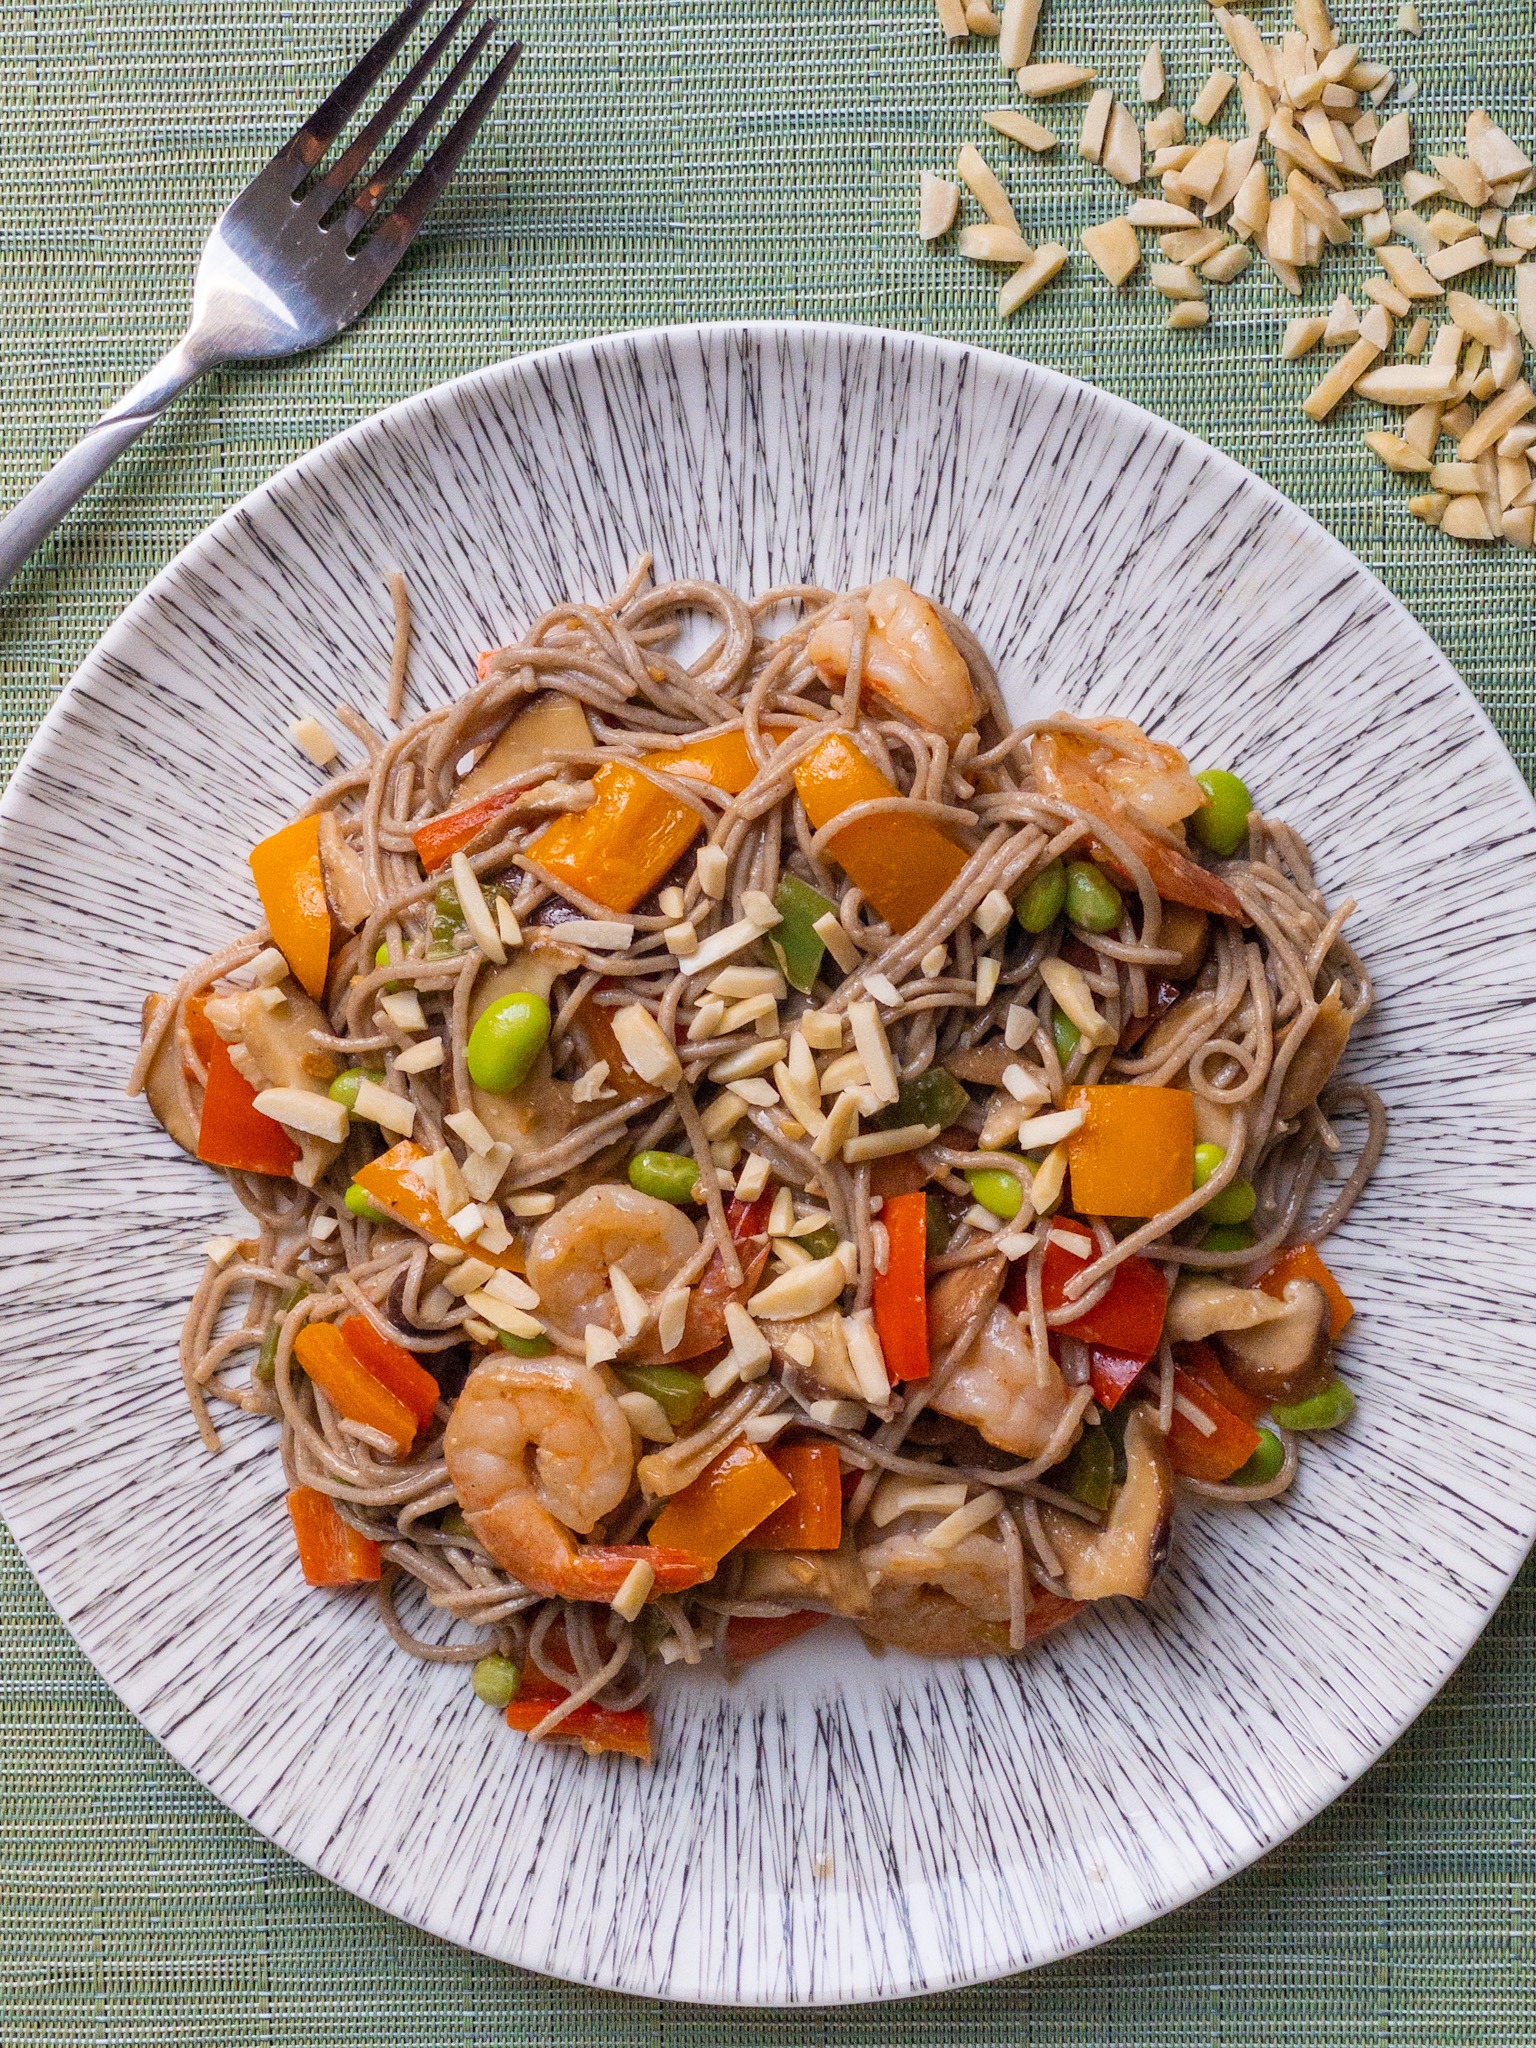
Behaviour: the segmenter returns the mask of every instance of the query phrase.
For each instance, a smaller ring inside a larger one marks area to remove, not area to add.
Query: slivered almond
[[[1375,403],[1412,408],[1449,398],[1456,382],[1454,371],[1432,363],[1419,364],[1395,364],[1367,370],[1357,381],[1358,394]]]
[[[1398,473],[1428,473],[1432,467],[1429,458],[1411,445],[1403,436],[1384,431],[1367,432],[1363,439],[1389,470]]]
[[[1291,320],[1286,327],[1282,343],[1281,354],[1283,360],[1295,361],[1307,354],[1322,341],[1327,323],[1322,317],[1306,316]]]
[[[1521,379],[1489,403],[1459,442],[1459,455],[1463,461],[1473,461],[1486,450],[1490,450],[1507,430],[1525,418],[1536,406],[1536,395],[1525,380]]]
[[[967,143],[962,146],[957,159],[957,171],[991,221],[1011,229],[1022,238],[1022,232],[1013,208],[999,179],[973,144]]]
[[[1412,300],[1434,299],[1444,296],[1444,285],[1432,275],[1417,254],[1400,244],[1388,243],[1376,250],[1377,260],[1395,284]]]
[[[1166,89],[1166,71],[1160,42],[1155,39],[1149,44],[1138,74],[1138,92],[1144,102],[1152,104],[1162,100]]]
[[[1015,72],[1015,83],[1026,96],[1038,98],[1049,97],[1075,89],[1094,80],[1098,74],[1093,68],[1064,62],[1031,63]]]
[[[1329,370],[1303,402],[1303,409],[1313,421],[1321,422],[1329,415],[1377,360],[1382,352],[1376,343],[1361,336]]]
[[[1218,68],[1211,72],[1190,110],[1193,118],[1208,128],[1218,118],[1227,98],[1237,82],[1234,76]]]
[[[1015,71],[1028,64],[1039,20],[1042,0],[1007,0],[1003,11],[997,57],[1004,70]]]
[[[1035,251],[1015,229],[991,222],[963,227],[957,239],[957,247],[962,256],[974,262],[1015,266],[1029,261]]]
[[[1114,102],[1112,93],[1107,89],[1099,88],[1091,95],[1084,112],[1078,147],[1079,156],[1093,164],[1101,161],[1109,128]]]
[[[983,112],[982,119],[996,131],[1037,153],[1044,153],[1054,148],[1058,139],[1053,132],[1021,111],[1004,108]]]
[[[919,213],[919,233],[922,239],[930,241],[940,239],[953,224],[960,197],[960,185],[931,171],[923,170],[920,174]]]
[[[1100,161],[1103,168],[1122,185],[1129,187],[1140,182],[1143,166],[1143,150],[1141,133],[1136,121],[1124,104],[1117,101],[1112,109]]]
[[[1134,225],[1125,215],[1083,229],[1080,239],[1086,252],[1112,285],[1120,286],[1132,275],[1140,262],[1140,246]]]
[[[1058,243],[1044,243],[1001,289],[999,296],[1000,317],[1007,318],[1059,273],[1068,261],[1069,251]]]

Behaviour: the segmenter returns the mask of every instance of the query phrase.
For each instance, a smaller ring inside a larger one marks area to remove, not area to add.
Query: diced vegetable
[[[699,1177],[698,1164],[691,1156],[657,1150],[648,1150],[637,1154],[629,1163],[627,1174],[630,1185],[638,1191],[678,1205],[696,1201]]]
[[[1230,1410],[1191,1374],[1175,1368],[1176,1403],[1167,1441],[1168,1453],[1176,1473],[1220,1483],[1246,1464],[1260,1446],[1260,1433],[1252,1424]],[[1211,1426],[1208,1430],[1200,1428],[1176,1405],[1179,1398],[1199,1412]]]
[[[881,1129],[928,1125],[944,1130],[957,1121],[969,1106],[969,1097],[964,1087],[943,1066],[932,1066],[914,1078],[900,1083],[897,1101],[880,1112],[874,1122]]]
[[[1089,1354],[1091,1391],[1098,1406],[1107,1413],[1113,1411],[1146,1370],[1149,1359],[1129,1356],[1100,1346],[1091,1346]]]
[[[234,1066],[227,1046],[207,1021],[201,998],[187,1005],[186,1017],[190,1038],[208,1073],[197,1142],[197,1157],[205,1163],[277,1177],[288,1177],[300,1157],[300,1149],[281,1124],[254,1109],[256,1090]]]
[[[309,1377],[322,1389],[342,1417],[380,1433],[391,1441],[398,1457],[409,1453],[418,1427],[412,1411],[361,1363],[334,1323],[308,1323],[299,1332],[294,1345],[294,1355]]]
[[[876,1328],[887,1368],[894,1381],[904,1382],[927,1378],[930,1371],[925,1281],[928,1229],[928,1197],[925,1190],[885,1198],[880,1217],[887,1234],[888,1254],[884,1272],[876,1271],[873,1282],[873,1305]]]
[[[1318,1393],[1300,1402],[1271,1406],[1272,1421],[1283,1428],[1299,1431],[1314,1431],[1330,1429],[1341,1425],[1351,1417],[1356,1405],[1352,1390],[1342,1378],[1335,1378]]]
[[[553,1348],[551,1341],[546,1335],[523,1336],[504,1330],[497,1329],[496,1335],[499,1346],[515,1356],[526,1358],[546,1357]]]
[[[1093,862],[1074,861],[1067,865],[1065,879],[1065,908],[1068,919],[1083,929],[1097,933],[1113,932],[1122,920],[1123,904],[1120,891]]]
[[[1218,769],[1199,772],[1195,779],[1206,792],[1208,802],[1189,817],[1190,830],[1200,843],[1220,858],[1234,855],[1247,835],[1252,799],[1246,786],[1235,774]]]
[[[925,1190],[926,1257],[939,1258],[946,1251],[953,1236],[953,1228],[942,1200],[934,1190]]]
[[[470,1033],[465,1056],[475,1086],[497,1095],[509,1094],[526,1080],[549,1038],[551,1017],[547,1001],[537,993],[515,989],[494,999],[482,1011]]]
[[[364,1190],[354,1183],[348,1187],[343,1198],[346,1209],[352,1214],[373,1224],[386,1224],[392,1219],[371,1201]]]
[[[499,1709],[505,1709],[517,1694],[520,1676],[519,1667],[515,1661],[494,1653],[480,1658],[472,1668],[472,1687],[477,1697],[487,1704]]]
[[[835,1227],[828,1223],[799,1237],[794,1242],[813,1259],[822,1259],[830,1256],[837,1248],[838,1239]]]
[[[787,1615],[775,1617],[737,1615],[730,1618],[726,1625],[724,1652],[727,1661],[733,1664],[745,1663],[793,1641],[831,1618],[828,1614],[813,1610],[802,1610]]]
[[[960,875],[968,858],[966,850],[928,819],[892,811],[855,822],[834,836],[827,850],[881,916],[897,931],[906,931],[926,914]],[[812,826],[818,830],[855,805],[900,793],[843,732],[829,734],[795,769],[796,788]]]
[[[841,1463],[834,1444],[805,1442],[777,1446],[768,1453],[770,1461],[793,1486],[793,1496],[758,1525],[748,1538],[745,1546],[750,1550],[835,1551],[840,1545],[842,1529]]]
[[[1187,1198],[1194,1188],[1194,1107],[1192,1094],[1182,1089],[1125,1085],[1070,1088],[1065,1107],[1087,1109],[1086,1120],[1067,1140],[1073,1206],[1080,1214],[1109,1217],[1151,1217]]]
[[[795,1493],[793,1485],[758,1446],[738,1439],[707,1466],[697,1479],[669,1500],[648,1531],[648,1540],[653,1546],[683,1551],[714,1566]]]
[[[651,1758],[651,1732],[649,1711],[641,1707],[616,1712],[588,1702],[572,1711],[544,1740],[576,1742],[591,1755],[608,1752],[630,1755],[648,1763]],[[559,1702],[569,1696],[569,1689],[556,1684],[529,1662],[523,1667],[516,1695],[507,1706],[505,1716],[508,1726],[523,1733],[531,1732]]]
[[[248,860],[274,941],[302,986],[317,1001],[323,997],[329,962],[332,922],[325,890],[320,850],[318,817],[312,815],[295,821],[253,847]]]
[[[297,1282],[280,1298],[263,1340],[253,1372],[253,1377],[264,1384],[271,1384],[275,1375],[276,1356],[283,1320],[311,1291],[309,1283],[301,1280]]]
[[[1105,1296],[1075,1322],[1062,1326],[1061,1334],[1130,1358],[1148,1359],[1155,1353],[1161,1334],[1169,1290],[1159,1267],[1134,1255],[1116,1268]],[[1048,1238],[1042,1269],[1043,1301],[1048,1312],[1066,1304],[1066,1284],[1097,1257],[1097,1251],[1082,1257],[1052,1236]],[[1004,1299],[1016,1311],[1026,1307],[1024,1267],[1019,1265],[1012,1268]]]
[[[433,1242],[451,1244],[461,1242],[443,1215],[426,1165],[428,1154],[412,1141],[405,1140],[357,1170],[352,1184],[387,1217]],[[494,1253],[476,1244],[475,1256],[514,1272],[524,1271],[522,1246],[515,1244],[503,1253]]]
[[[1028,884],[1015,903],[1015,915],[1022,929],[1033,935],[1043,932],[1061,915],[1067,896],[1067,879],[1065,866],[1059,859],[1052,862]]]
[[[1020,1212],[1023,1199],[1023,1186],[1017,1175],[1003,1169],[978,1169],[967,1172],[966,1176],[976,1201],[984,1209],[1003,1220],[1013,1220]]]
[[[1225,1407],[1249,1423],[1256,1423],[1265,1411],[1267,1404],[1265,1399],[1239,1386],[1223,1369],[1219,1354],[1211,1344],[1201,1339],[1175,1345],[1175,1360],[1182,1370],[1197,1380]]]
[[[1086,1428],[1056,1478],[1064,1490],[1087,1506],[1102,1510],[1109,1505],[1115,1477],[1114,1447],[1102,1428]]]
[[[734,1198],[727,1208],[727,1226],[738,1251],[743,1277],[739,1286],[731,1285],[718,1250],[712,1257],[699,1282],[690,1290],[683,1335],[677,1344],[662,1354],[654,1324],[640,1339],[641,1362],[677,1365],[714,1350],[728,1339],[724,1311],[730,1302],[744,1303],[755,1290],[771,1250],[767,1230],[773,1198],[766,1194],[749,1204]]]
[[[655,1400],[673,1428],[682,1427],[690,1421],[704,1400],[706,1392],[703,1378],[681,1367],[661,1365],[653,1366],[618,1365],[615,1369],[626,1386]]]
[[[1254,1232],[1247,1224],[1219,1225],[1208,1228],[1200,1241],[1202,1249],[1213,1251],[1230,1252],[1249,1249],[1255,1241]]]
[[[363,1315],[348,1317],[340,1326],[342,1338],[360,1364],[409,1410],[419,1432],[431,1424],[440,1395],[439,1383],[420,1363],[412,1353],[388,1339]]]
[[[1232,1484],[1246,1486],[1266,1484],[1279,1473],[1284,1463],[1285,1449],[1281,1440],[1272,1430],[1260,1429],[1258,1446],[1246,1464],[1229,1476]]]
[[[1328,1299],[1330,1311],[1330,1338],[1336,1341],[1352,1318],[1354,1312],[1352,1304],[1313,1245],[1305,1243],[1284,1250],[1254,1283],[1266,1293],[1281,1299],[1288,1281],[1298,1278],[1310,1279],[1320,1286]]]
[[[1059,1007],[1054,1007],[1052,1017],[1052,1037],[1058,1061],[1063,1068],[1068,1064],[1080,1043],[1081,1031]]]
[[[296,1536],[302,1573],[312,1587],[331,1587],[378,1581],[382,1575],[380,1546],[345,1524],[328,1496],[314,1489],[300,1486],[287,1494],[287,1505]]]
[[[330,1099],[341,1104],[350,1111],[355,1110],[359,1090],[365,1080],[381,1087],[385,1077],[382,1069],[351,1068],[344,1071],[331,1082],[328,1091]]]
[[[798,991],[809,994],[815,984],[826,951],[824,941],[814,929],[816,921],[836,912],[837,906],[814,887],[792,874],[784,874],[775,892],[774,904],[782,919],[769,936],[769,944],[788,983]]]
[[[1239,1174],[1198,1212],[1205,1221],[1218,1226],[1232,1226],[1246,1223],[1256,1208],[1256,1192],[1251,1182]],[[1227,1158],[1224,1148],[1214,1143],[1202,1142],[1194,1147],[1194,1183],[1196,1188],[1206,1185]]]

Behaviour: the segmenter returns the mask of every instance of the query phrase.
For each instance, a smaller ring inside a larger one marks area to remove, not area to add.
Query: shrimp
[[[865,595],[870,621],[864,652],[862,690],[926,728],[941,733],[952,747],[976,722],[979,711],[967,664],[944,627],[934,606],[898,578],[887,578],[873,585]],[[809,658],[828,681],[845,680],[853,654],[853,623],[846,615],[825,619],[811,634],[806,647]]]
[[[681,1591],[708,1576],[709,1566],[683,1552],[645,1545],[579,1546],[572,1534],[586,1534],[624,1501],[634,1481],[635,1449],[631,1426],[599,1371],[578,1361],[553,1358],[527,1360],[491,1354],[472,1371],[449,1419],[443,1442],[447,1474],[476,1538],[497,1564],[538,1595],[611,1602],[640,1558],[653,1565],[658,1591]]]
[[[935,1514],[912,1513],[898,1518],[879,1541],[858,1554],[874,1588],[870,1612],[857,1618],[863,1633],[925,1656],[1005,1655],[1010,1649],[1007,1549],[996,1531],[976,1531],[948,1551],[936,1551],[923,1540],[924,1531],[939,1519]],[[1037,1640],[1075,1612],[1077,1603],[1062,1601],[1037,1587],[1026,1624],[1026,1641]]]
[[[979,1266],[955,1269],[934,1287],[930,1308],[930,1340],[941,1356],[930,1407],[938,1413],[974,1426],[989,1443],[1025,1459],[1040,1455],[1050,1441],[1070,1398],[1059,1368],[1049,1359],[1044,1376],[1037,1368],[1033,1346],[1018,1316],[995,1299],[998,1279],[990,1261]]]
[[[1147,867],[1161,898],[1243,921],[1246,915],[1230,886],[1181,851],[1182,820],[1208,801],[1178,749],[1149,739],[1130,720],[1104,719],[1092,723],[1107,736],[1137,749],[1134,755],[1123,754],[1080,733],[1049,731],[1035,734],[1030,743],[1031,766],[1040,792],[1073,805],[1108,825]]]
[[[538,1225],[527,1246],[527,1278],[539,1296],[543,1316],[564,1333],[578,1338],[590,1322],[618,1333],[622,1326],[609,1281],[609,1269],[617,1264],[641,1292],[661,1290],[700,1248],[696,1228],[676,1206],[618,1183],[603,1182],[586,1189]]]

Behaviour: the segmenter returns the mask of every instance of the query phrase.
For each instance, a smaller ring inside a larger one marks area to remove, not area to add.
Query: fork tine
[[[338,159],[317,182],[307,199],[317,213],[323,213],[344,194],[352,179],[366,163],[377,141],[386,134],[471,10],[475,0],[461,0],[449,18],[375,115],[368,121]],[[481,43],[490,31],[488,27],[481,35]]]
[[[288,164],[301,176],[315,165],[364,99],[427,7],[429,0],[407,0],[407,5],[341,82],[276,154],[272,162]]]
[[[389,218],[380,227],[359,259],[381,264],[379,281],[392,269],[451,176],[502,89],[521,52],[520,43],[511,45],[464,109],[434,154],[428,159]],[[359,194],[342,222],[341,236],[348,245],[369,221],[450,98],[495,24],[484,25],[412,126]]]

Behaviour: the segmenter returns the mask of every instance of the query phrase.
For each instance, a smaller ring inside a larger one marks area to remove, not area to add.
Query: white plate
[[[128,1707],[218,1797],[295,1856],[390,1912],[457,1942],[551,1974],[669,1998],[776,2005],[866,1999],[959,1985],[1054,1958],[1146,1921],[1241,1868],[1336,1796],[1422,1707],[1470,1645],[1529,1546],[1536,1517],[1536,1346],[1532,1339],[1536,1086],[1529,1049],[1536,835],[1530,798],[1474,701],[1404,610],[1322,530],[1225,458],[1125,404],[1031,366],[926,340],[844,328],[687,328],[603,341],[502,365],[397,407],[309,455],[209,529],[114,626],[43,727],[5,798],[0,899],[0,1072],[9,1102],[0,1386],[4,1510],[55,1607]],[[1380,979],[1380,1015],[1352,1057],[1386,1094],[1394,1130],[1382,1171],[1332,1254],[1360,1311],[1346,1350],[1361,1409],[1349,1431],[1309,1446],[1297,1488],[1272,1509],[1182,1513],[1173,1561],[1147,1607],[1112,1602],[1022,1661],[930,1666],[823,1632],[728,1684],[694,1677],[666,1695],[655,1769],[530,1747],[472,1698],[462,1668],[426,1668],[392,1648],[362,1598],[308,1592],[295,1562],[272,1426],[237,1419],[219,1459],[202,1452],[179,1390],[175,1336],[203,1241],[226,1221],[229,1197],[122,1095],[142,996],[255,915],[245,855],[315,784],[283,729],[300,708],[379,707],[390,636],[384,574],[404,564],[415,596],[417,701],[462,690],[476,654],[563,596],[605,593],[643,548],[668,572],[713,576],[744,592],[799,579],[842,587],[894,570],[954,605],[991,649],[1016,712],[1067,704],[1130,713],[1207,763],[1229,763],[1313,841],[1329,893],[1360,898],[1356,937]]]

